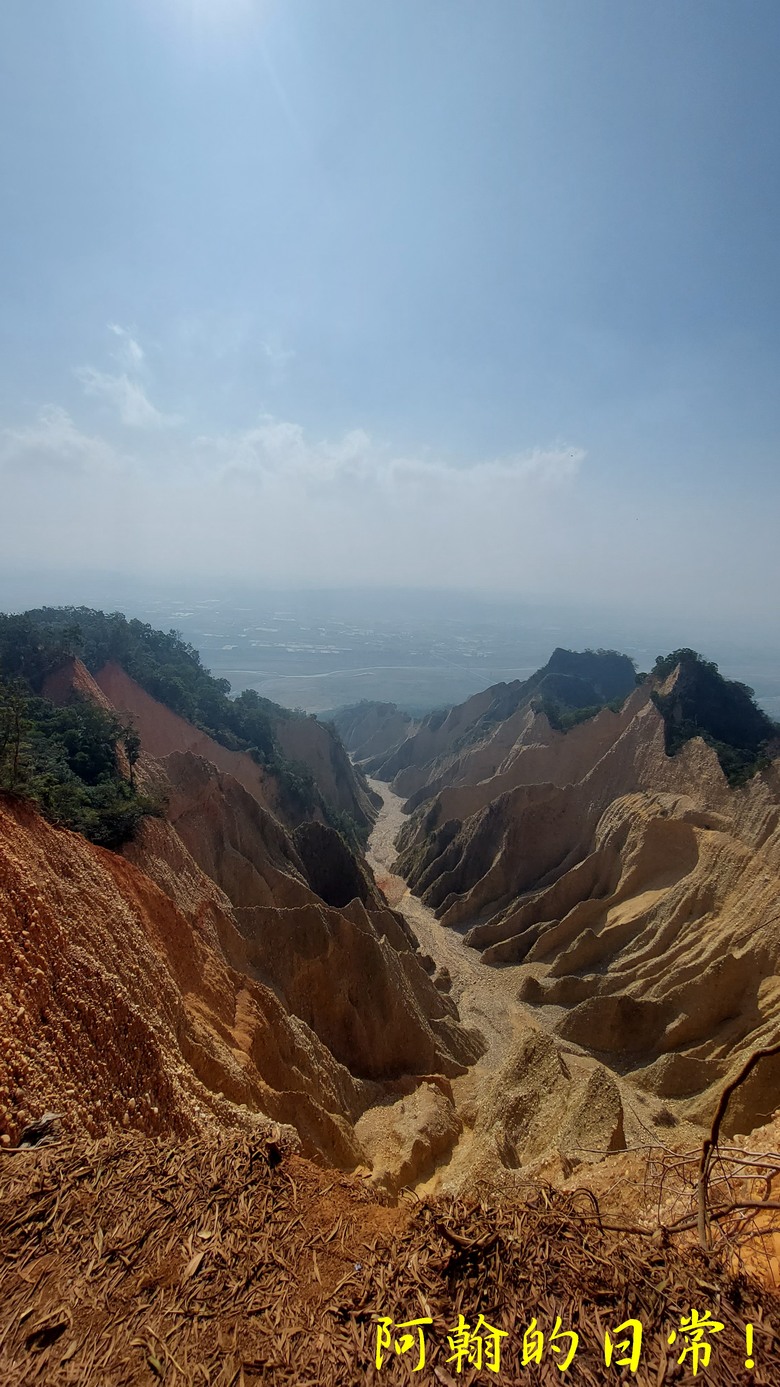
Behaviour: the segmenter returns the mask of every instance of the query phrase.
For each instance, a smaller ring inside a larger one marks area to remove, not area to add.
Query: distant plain
[[[63,578],[0,576],[0,610],[18,610],[39,605],[86,605],[124,612],[165,630],[175,629],[200,652],[203,663],[216,675],[228,679],[235,693],[249,687],[280,704],[319,714],[364,699],[395,702],[414,713],[449,706],[496,682],[524,678],[546,662],[556,645],[576,649],[617,648],[634,658],[638,671],[650,669],[657,655],[687,644],[718,663],[723,674],[753,686],[760,705],[780,721],[780,646],[759,631],[721,629],[717,623],[660,614],[623,612],[519,599],[406,589],[268,590],[171,579],[143,583],[109,574]]]

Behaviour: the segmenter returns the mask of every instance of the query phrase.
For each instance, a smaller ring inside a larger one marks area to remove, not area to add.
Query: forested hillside
[[[306,717],[271,702],[250,689],[231,699],[228,680],[216,678],[202,665],[198,652],[175,631],[164,633],[139,620],[87,608],[41,608],[18,615],[0,615],[0,787],[31,797],[52,821],[77,829],[97,842],[114,845],[130,834],[139,817],[153,809],[117,765],[116,746],[123,746],[131,768],[138,749],[131,726],[85,699],[59,709],[40,694],[45,680],[69,658],[79,657],[92,674],[113,660],[153,697],[231,750],[244,751],[279,780],[286,800],[303,818],[318,809],[355,844],[363,840],[366,827],[323,798],[308,767],[282,753],[274,728]]]

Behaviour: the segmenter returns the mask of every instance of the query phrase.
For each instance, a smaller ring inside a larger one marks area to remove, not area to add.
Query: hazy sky
[[[72,0],[4,0],[0,9],[0,451],[3,558],[7,564],[234,575],[295,582],[436,584],[572,597],[676,604],[693,612],[713,605],[734,621],[774,606],[778,580],[780,393],[780,155],[780,6],[772,0]]]

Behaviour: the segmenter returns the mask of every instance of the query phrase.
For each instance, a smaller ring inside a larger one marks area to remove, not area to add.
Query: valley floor
[[[401,798],[380,781],[370,780],[369,785],[384,801],[371,835],[367,857],[378,883],[390,904],[404,915],[418,937],[422,950],[433,958],[439,968],[447,967],[452,980],[452,995],[458,1006],[463,1023],[479,1030],[487,1042],[487,1053],[472,1072],[475,1076],[482,1069],[494,1069],[520,1024],[527,1025],[532,1015],[531,1009],[517,999],[517,985],[523,970],[519,965],[498,969],[483,964],[479,953],[465,944],[459,930],[441,927],[432,910],[409,890],[404,880],[391,871],[398,853],[393,845],[406,817]]]
[[[449,1157],[440,1163],[433,1175],[416,1186],[420,1192],[454,1191],[470,1181],[475,1164],[482,1172],[490,1159],[488,1152],[474,1148],[487,1145],[473,1130],[483,1095],[503,1066],[510,1064],[513,1050],[534,1030],[547,1029],[558,1015],[559,1008],[546,1007],[543,1024],[540,1009],[534,1009],[519,1000],[517,994],[522,975],[527,969],[521,965],[496,968],[483,963],[480,954],[465,943],[460,930],[441,926],[431,909],[409,890],[404,880],[391,871],[397,855],[394,844],[405,819],[402,799],[380,781],[369,780],[371,787],[384,801],[371,836],[367,857],[379,885],[391,905],[403,914],[418,937],[422,950],[431,956],[439,969],[447,968],[452,981],[451,995],[457,1004],[462,1022],[480,1033],[486,1046],[483,1056],[466,1074],[453,1081],[453,1098],[465,1130]],[[583,1075],[595,1068],[595,1061],[574,1047],[566,1047],[569,1060]]]
[[[514,1041],[536,1023],[530,1008],[518,1000],[517,993],[522,967],[493,968],[482,963],[479,953],[465,944],[460,931],[441,926],[430,908],[411,892],[402,878],[391,871],[397,855],[394,843],[405,819],[402,799],[381,781],[369,780],[372,789],[383,799],[382,807],[371,835],[367,857],[378,883],[390,904],[404,915],[417,936],[422,950],[434,960],[438,969],[446,968],[452,981],[451,993],[464,1025],[479,1032],[486,1047],[481,1059],[452,1084],[456,1110],[464,1128],[456,1145],[430,1176],[415,1185],[419,1193],[433,1193],[445,1189],[452,1192],[469,1181],[472,1167],[483,1153],[474,1149],[481,1143],[473,1130],[483,1092],[510,1055]]]

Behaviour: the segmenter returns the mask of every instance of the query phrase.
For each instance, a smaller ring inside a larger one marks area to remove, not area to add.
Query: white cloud
[[[305,483],[337,482],[341,479],[356,479],[375,470],[377,452],[369,435],[360,429],[350,431],[337,440],[310,441],[300,425],[265,415],[253,428],[230,435],[200,437],[194,441],[203,461],[212,459],[219,467],[226,479],[262,480],[266,478],[282,478],[288,483],[298,479]]]
[[[109,323],[108,328],[119,340],[119,348],[112,354],[126,370],[137,370],[144,364],[145,354],[139,343],[126,329],[115,323]]]
[[[187,438],[177,434],[175,447],[158,425],[161,417],[130,376],[112,377],[86,367],[79,375],[87,391],[111,400],[126,422],[139,425],[129,446],[116,453],[107,440],[81,431],[66,411],[50,405],[32,426],[0,431],[0,459],[11,463],[7,490],[15,488],[18,525],[12,543],[27,556],[60,554],[72,562],[124,557],[131,567],[188,571],[195,564],[205,572],[262,577],[270,581],[351,583],[397,581],[483,587],[518,581],[543,583],[580,553],[576,541],[584,498],[574,484],[586,454],[580,447],[558,445],[454,466],[427,450],[405,456],[358,428],[330,438],[312,436],[299,424],[265,414],[246,430]],[[36,470],[44,466],[52,469],[43,494]]]
[[[87,395],[106,399],[117,411],[122,423],[133,428],[150,429],[165,427],[180,422],[178,417],[164,414],[151,403],[142,384],[124,373],[115,376],[87,366],[76,369],[75,373]]]
[[[416,483],[449,491],[490,484],[524,484],[530,490],[570,483],[577,477],[586,455],[583,448],[561,444],[488,460],[478,460],[459,466],[449,465],[431,456],[396,457],[386,445],[377,443],[362,429],[350,430],[335,440],[311,440],[299,424],[264,415],[253,428],[231,435],[201,436],[194,443],[203,463],[211,458],[227,480],[265,480],[282,477],[287,483],[298,480],[307,485],[348,483],[373,484],[385,491],[400,491]]]
[[[0,431],[0,460],[10,470],[45,468],[72,474],[106,474],[116,472],[121,462],[110,444],[101,438],[80,431],[68,413],[58,406],[48,405],[42,409],[36,424],[18,428],[5,428]]]
[[[454,465],[427,451],[404,456],[357,428],[332,438],[312,437],[301,425],[265,414],[249,429],[230,434],[197,437],[186,462],[180,455],[176,502],[164,508],[166,516],[174,513],[182,537],[191,527],[201,535],[196,548],[204,563],[212,561],[219,546],[231,571],[260,571],[273,581],[360,582],[404,575],[404,581],[484,587],[518,579],[541,581],[570,550],[579,508],[576,481],[586,455],[581,447],[561,444]]]
[[[424,458],[392,459],[386,466],[388,475],[398,483],[414,482],[440,485],[447,488],[466,488],[476,484],[481,485],[522,484],[528,492],[563,486],[575,480],[587,455],[584,449],[567,445],[558,445],[492,459],[478,460],[455,467],[434,459]]]
[[[118,323],[108,323],[108,329],[118,341],[117,351],[110,353],[121,369],[116,373],[100,371],[92,366],[78,367],[74,372],[86,395],[103,399],[115,410],[123,424],[134,429],[151,430],[167,427],[182,422],[177,416],[165,414],[150,401],[144,381],[147,376],[144,350],[134,336]]]

